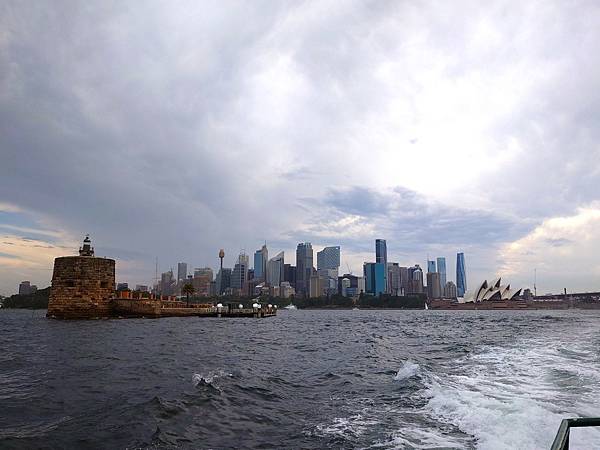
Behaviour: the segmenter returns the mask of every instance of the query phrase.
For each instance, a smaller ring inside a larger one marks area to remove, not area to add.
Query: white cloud
[[[539,294],[547,291],[560,292],[566,287],[568,291],[587,290],[599,290],[598,281],[600,274],[600,262],[598,255],[600,248],[600,202],[596,202],[578,209],[575,215],[551,218],[546,220],[523,238],[507,244],[500,250],[499,257],[503,264],[501,272],[512,278],[517,278],[529,286],[532,282],[534,269],[537,269]]]
[[[72,241],[50,242],[40,239],[25,238],[12,234],[0,235],[0,289],[3,294],[11,294],[17,291],[18,285],[22,280],[28,280],[42,288],[47,287],[51,282],[54,258],[67,255],[73,255],[78,243]]]

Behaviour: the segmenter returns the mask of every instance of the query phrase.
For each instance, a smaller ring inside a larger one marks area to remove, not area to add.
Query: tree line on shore
[[[39,290],[31,294],[22,295],[18,294],[13,295],[2,300],[2,308],[14,308],[37,309],[47,309],[50,292],[50,287]]]

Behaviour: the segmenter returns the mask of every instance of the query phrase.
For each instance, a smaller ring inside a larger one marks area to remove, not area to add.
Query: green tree
[[[46,309],[48,305],[50,290],[50,286],[44,289],[41,289],[31,294],[23,295],[16,294],[3,300],[3,308],[17,308],[40,309]]]
[[[189,301],[190,295],[192,295],[195,293],[195,289],[192,284],[188,283],[186,283],[182,288],[182,294],[186,295],[187,300],[187,304],[188,308],[190,304]]]

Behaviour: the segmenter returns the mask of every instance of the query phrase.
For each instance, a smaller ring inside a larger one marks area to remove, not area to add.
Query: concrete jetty
[[[172,317],[186,317],[190,316],[203,317],[234,317],[261,318],[275,316],[277,312],[277,307],[272,305],[260,305],[250,308],[241,307],[237,304],[229,304],[225,305],[217,304],[216,306],[205,304],[192,304],[188,306],[185,302],[179,301],[165,301],[158,299],[135,299],[117,298],[113,300],[113,316],[122,317],[145,317],[149,318]]]

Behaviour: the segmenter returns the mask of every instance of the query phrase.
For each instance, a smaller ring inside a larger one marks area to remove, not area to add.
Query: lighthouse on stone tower
[[[71,256],[59,257],[55,259],[47,316],[52,318],[65,319],[85,319],[107,317],[111,316],[112,310],[111,302],[114,295],[115,279],[115,260],[95,257],[90,238],[86,236],[79,250],[79,256]]]
[[[88,234],[86,236],[83,242],[83,246],[79,248],[79,255],[82,256],[94,256],[94,249],[91,245],[91,241]]]

